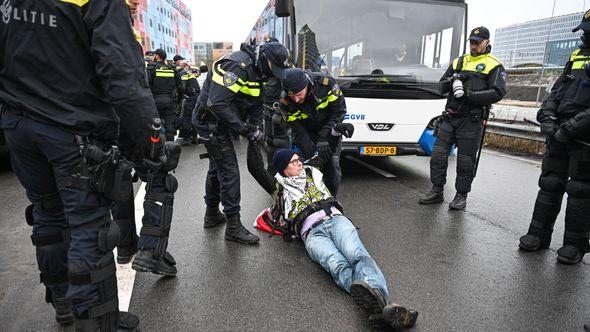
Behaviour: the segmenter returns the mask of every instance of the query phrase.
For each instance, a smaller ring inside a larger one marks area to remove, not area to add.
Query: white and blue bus
[[[248,38],[259,43],[271,37],[276,38],[291,50],[295,65],[302,68],[328,72],[338,81],[346,98],[348,114],[345,121],[355,124],[354,138],[343,141],[343,151],[369,156],[414,155],[431,155],[434,139],[432,134],[434,121],[444,109],[446,98],[438,93],[438,82],[444,71],[456,57],[465,52],[466,43],[467,5],[463,0],[270,0]]]

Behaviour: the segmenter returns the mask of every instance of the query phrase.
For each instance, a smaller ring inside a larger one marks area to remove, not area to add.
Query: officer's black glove
[[[317,150],[318,154],[322,154],[330,152],[331,150],[329,143],[327,139],[319,139],[317,143]]]
[[[559,129],[554,135],[554,138],[559,142],[565,144],[569,142],[570,140],[570,138],[567,133],[563,129]]]
[[[179,161],[182,149],[180,144],[176,142],[169,141],[164,144],[164,150],[167,160],[162,164],[161,171],[165,172],[169,172],[177,168]]]
[[[346,138],[350,138],[353,136],[354,132],[354,127],[352,124],[348,123],[337,123],[333,128],[334,131],[346,137]]]
[[[549,137],[555,137],[556,132],[559,130],[559,126],[556,122],[552,121],[553,122],[546,122],[540,123],[540,129],[541,133]]]
[[[257,129],[251,128],[246,136],[250,142],[255,143],[259,143],[263,140],[263,136],[261,131],[260,130],[256,128]]]
[[[164,133],[160,133],[160,138],[158,142],[151,141],[151,145],[150,150],[147,154],[143,159],[141,163],[141,167],[138,167],[139,175],[143,180],[144,174],[141,173],[155,173],[167,162],[167,158],[165,148],[164,148],[166,140]],[[152,157],[152,146],[155,153]]]

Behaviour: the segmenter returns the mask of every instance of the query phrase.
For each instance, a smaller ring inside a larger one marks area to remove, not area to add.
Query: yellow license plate
[[[397,147],[393,146],[362,146],[364,147],[360,147],[360,154],[363,155],[373,155],[384,156],[397,155]]]

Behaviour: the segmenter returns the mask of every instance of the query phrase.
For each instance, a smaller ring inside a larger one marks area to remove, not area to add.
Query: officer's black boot
[[[235,215],[237,216],[228,217],[225,232],[225,236],[226,240],[233,241],[244,244],[252,245],[256,244],[260,241],[259,237],[249,232],[241,223],[239,215]]]
[[[550,245],[553,228],[553,223],[547,223],[547,224],[537,221],[533,219],[529,227],[529,231],[519,239],[519,248],[526,251],[535,251],[543,249],[548,249]]]
[[[433,187],[430,192],[421,197],[419,202],[422,204],[433,204],[440,203],[444,201],[444,187],[433,186]]]
[[[57,322],[62,325],[70,324],[74,322],[74,317],[71,305],[67,299],[65,298],[65,294],[57,294],[53,293],[52,296],[51,302],[54,308],[56,313],[55,317]]]
[[[574,245],[566,245],[557,250],[558,255],[557,260],[561,263],[568,265],[574,265],[579,263],[582,259],[585,253],[578,248]]]
[[[204,220],[204,228],[211,228],[226,222],[227,220],[226,216],[221,212],[217,206],[207,206],[206,209]]]
[[[453,210],[463,210],[466,208],[466,204],[467,194],[465,193],[456,193],[456,194],[453,200],[449,205],[449,208]]]
[[[124,248],[118,247],[117,248],[117,263],[120,264],[126,264],[130,262],[135,254],[137,253],[137,247]]]
[[[136,315],[126,312],[120,311],[118,314],[118,321],[117,332],[131,332],[138,331],[139,319]],[[90,319],[84,318],[77,318],[75,322],[75,332],[102,332],[101,327],[101,318],[94,318]]]
[[[558,255],[557,260],[561,263],[569,265],[574,265],[580,263],[586,252],[590,252],[590,247],[588,238],[587,234],[581,233],[574,233],[566,230],[564,235],[564,239],[563,246],[557,251]]]
[[[154,257],[154,250],[146,250],[140,249],[136,255],[133,261],[132,268],[137,271],[142,272],[153,272],[151,273],[167,276],[176,276],[177,272],[176,263],[173,257],[166,251],[159,260]]]

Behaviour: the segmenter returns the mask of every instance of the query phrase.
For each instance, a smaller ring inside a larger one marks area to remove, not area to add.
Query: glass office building
[[[572,52],[579,46],[581,32],[572,33],[572,29],[580,23],[584,13],[580,12],[571,14],[516,24],[496,29],[492,51],[495,56],[508,68],[517,66],[545,64],[550,67],[563,66],[567,61]]]
[[[134,26],[140,33],[142,40],[142,44],[144,51],[153,50],[160,48],[166,51],[170,60],[176,53],[182,56],[186,59],[194,59],[192,24],[192,20],[191,13],[186,4],[179,0],[139,0],[138,11],[137,15],[134,20]]]

